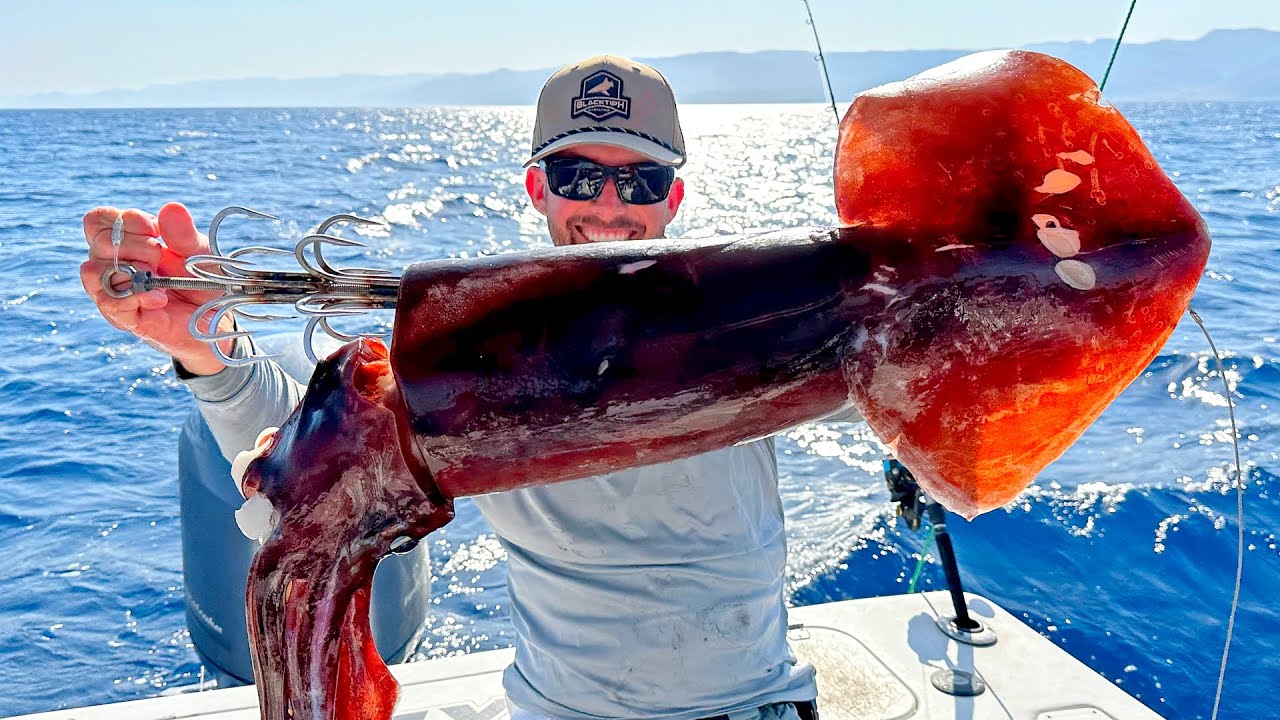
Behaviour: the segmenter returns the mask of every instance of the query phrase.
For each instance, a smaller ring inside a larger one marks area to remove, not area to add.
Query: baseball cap
[[[633,150],[659,163],[679,167],[685,163],[685,148],[673,91],[664,76],[650,66],[614,55],[600,55],[563,67],[550,77],[539,96],[530,158],[525,163],[526,167],[569,147],[582,144],[608,144]]]

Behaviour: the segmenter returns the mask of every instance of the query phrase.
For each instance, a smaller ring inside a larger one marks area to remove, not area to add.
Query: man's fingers
[[[80,278],[87,295],[94,301],[95,305],[101,305],[102,299],[106,298],[106,293],[102,283],[102,276],[109,264],[102,261],[90,259],[80,265]],[[114,279],[113,288],[122,289],[124,275],[117,275]]]
[[[104,228],[110,229],[116,218],[121,216],[122,211],[114,207],[106,206],[101,206],[91,210],[84,215],[82,221],[84,235],[90,246],[95,235]]]
[[[165,243],[174,253],[183,258],[199,254],[206,254],[210,251],[207,238],[198,231],[188,209],[180,203],[172,202],[162,207],[158,216],[159,233],[163,238]]]
[[[98,236],[104,233],[110,242],[111,232],[117,219],[124,219],[123,232],[150,237],[160,236],[156,217],[139,209],[128,209],[122,210],[112,207],[97,207],[85,214],[82,221],[86,240],[92,245]]]
[[[168,353],[180,352],[183,347],[200,346],[189,334],[186,328],[186,315],[167,309],[169,294],[161,289],[122,298],[112,298],[106,295],[101,285],[101,276],[112,264],[101,261],[89,261],[81,265],[81,280],[88,294],[92,297],[104,319],[115,328],[132,334],[156,348]]]
[[[117,219],[122,219],[121,244],[119,248],[119,259],[123,262],[144,262],[154,267],[158,265],[164,253],[164,245],[158,238],[159,229],[155,218],[149,214],[139,210],[116,211],[112,208],[99,208],[86,214],[84,222],[86,238],[89,246],[91,258],[114,261],[117,256],[113,242],[114,226]]]
[[[161,289],[157,289],[137,295],[140,309],[144,311],[155,310],[163,308],[168,305],[169,298],[168,291]]]
[[[140,296],[133,296],[117,299],[106,296],[101,284],[102,269],[93,260],[82,264],[80,269],[81,279],[86,291],[93,300],[104,318],[114,327],[129,332],[134,332],[138,322],[138,310],[140,306]]]
[[[122,298],[113,298],[107,295],[102,283],[103,274],[114,265],[108,260],[88,260],[80,266],[80,277],[85,290],[103,315],[135,312],[139,309],[157,309],[168,305],[168,293],[163,290],[155,290]],[[128,288],[128,273],[120,272],[114,274],[111,280],[113,288],[121,290]],[[140,264],[137,268],[140,272],[151,268]]]

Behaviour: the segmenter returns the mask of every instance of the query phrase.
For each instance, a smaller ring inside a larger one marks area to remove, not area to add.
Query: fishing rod
[[[838,129],[840,122],[840,117],[837,109],[833,90],[824,53],[822,49],[818,32],[813,16],[810,5],[809,0],[803,0],[807,15],[807,23],[812,29],[817,50],[816,60],[820,63],[827,90],[828,96],[837,127]]]
[[[946,528],[946,512],[940,505],[923,494],[908,468],[895,459],[885,459],[884,464],[884,476],[898,513],[913,530],[919,529],[921,518],[929,518],[930,532],[926,547],[936,541],[954,610],[954,617],[938,618],[938,626],[943,632],[957,641],[975,645],[986,645],[995,641],[994,634],[969,614],[953,545]],[[812,29],[817,50],[816,60],[820,63],[837,130],[840,125],[840,117],[836,105],[828,68],[809,0],[803,0],[807,15],[807,23]],[[921,554],[911,586],[913,592],[928,549]]]
[[[969,614],[954,549],[946,529],[946,511],[923,493],[908,468],[894,458],[884,460],[884,476],[898,513],[913,531],[920,528],[922,518],[929,518],[930,528],[926,548],[936,541],[955,613],[954,617],[938,618],[938,626],[946,634],[958,641],[976,645],[994,643],[994,634]],[[807,23],[812,28],[817,54],[815,58],[820,64],[838,133],[840,121],[828,68],[809,0],[802,0],[806,9]],[[920,556],[911,585],[912,593],[915,586],[915,578],[920,575],[927,552],[927,548]]]

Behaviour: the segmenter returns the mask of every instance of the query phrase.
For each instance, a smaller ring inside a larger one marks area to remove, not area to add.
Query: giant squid
[[[1044,54],[1011,51],[980,53],[857,96],[844,116],[833,163],[839,228],[785,230],[764,235],[606,243],[413,264],[402,279],[390,349],[374,340],[353,341],[319,364],[298,410],[254,451],[241,487],[275,517],[252,567],[246,599],[263,718],[389,719],[398,689],[371,641],[367,609],[374,566],[399,543],[413,542],[451,519],[453,498],[592,476],[636,465],[660,463],[763,437],[853,406],[937,501],[968,518],[1009,502],[1065,450],[1152,360],[1186,309],[1207,260],[1210,242],[1203,220],[1160,168],[1135,131],[1082,71]]]

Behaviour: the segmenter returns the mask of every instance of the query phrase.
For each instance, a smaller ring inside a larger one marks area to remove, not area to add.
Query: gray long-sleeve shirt
[[[616,717],[688,720],[783,701],[811,700],[817,696],[813,667],[796,662],[786,640],[787,617],[783,582],[786,560],[784,521],[772,438],[667,463],[624,470],[608,475],[484,496],[474,499],[507,552],[511,617],[516,636],[516,658],[503,677],[512,704],[548,717],[581,720]],[[262,428],[282,424],[306,389],[273,361],[186,380],[221,449],[229,459],[252,445]],[[281,359],[299,377],[298,352],[286,352]],[[252,347],[242,338],[233,353],[240,356]],[[860,420],[852,410],[831,420]]]

